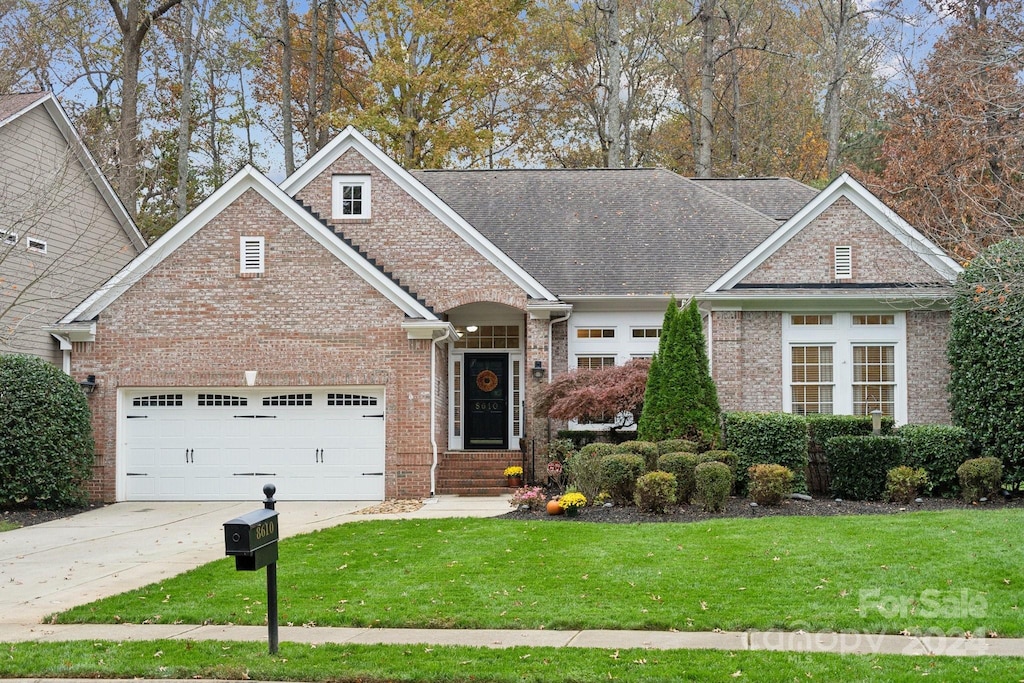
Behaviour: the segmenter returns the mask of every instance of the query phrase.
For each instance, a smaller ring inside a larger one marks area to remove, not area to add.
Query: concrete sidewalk
[[[705,649],[731,651],[784,651],[814,653],[949,656],[1005,656],[1024,657],[1024,639],[963,638],[842,633],[817,633],[770,631],[724,632],[671,632],[592,630],[554,631],[549,630],[341,628],[284,626],[279,629],[279,642],[305,644],[411,645],[444,646],[457,645],[496,648],[529,647],[564,647],[618,650],[633,649],[667,650],[676,649]],[[140,641],[163,639],[268,642],[267,628],[254,626],[142,625],[0,625],[0,642],[55,642],[79,640]]]
[[[49,614],[165,579],[224,556],[223,522],[262,506],[258,501],[250,503],[120,503],[72,517],[0,534],[0,642],[51,642],[75,640],[134,640],[177,639],[267,642],[266,627],[175,625],[53,625],[41,623]],[[466,645],[497,648],[534,647],[755,650],[873,654],[972,656],[1024,656],[1024,639],[921,637],[842,633],[766,632],[721,632],[707,633],[587,630],[581,631],[280,627],[281,643]],[[508,496],[489,498],[441,496],[410,512],[358,514],[370,504],[354,502],[277,502],[282,538],[349,522],[376,519],[412,519],[497,516],[509,511]]]

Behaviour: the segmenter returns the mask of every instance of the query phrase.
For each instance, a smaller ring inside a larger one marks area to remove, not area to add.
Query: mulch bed
[[[915,511],[1024,508],[1024,497],[1000,497],[994,500],[981,503],[967,504],[960,500],[937,498],[924,498],[921,503],[902,504],[864,501],[837,501],[827,498],[815,499],[810,501],[788,500],[777,506],[752,506],[748,498],[730,497],[723,513],[705,513],[699,505],[674,506],[664,514],[641,512],[634,506],[588,507],[581,510],[578,518],[570,519],[564,515],[548,515],[545,511],[514,510],[500,517],[506,519],[541,521],[581,521],[613,523],[694,522],[731,517],[755,518],[798,515],[811,516],[828,516],[873,514],[877,515],[900,514]]]
[[[7,522],[23,527],[42,523],[73,516],[91,510],[104,507],[104,503],[94,503],[81,507],[52,510],[46,510],[28,507],[17,507],[0,511],[0,521]]]

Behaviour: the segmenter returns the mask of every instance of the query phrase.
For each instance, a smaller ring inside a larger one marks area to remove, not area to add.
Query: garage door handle
[[[126,419],[144,419],[148,418],[148,415],[128,415],[127,414]]]
[[[382,476],[385,474],[382,472],[375,472],[365,473],[366,472],[362,473],[362,476]]]
[[[233,476],[276,476],[276,473],[254,472],[246,472],[242,473],[233,473]]]
[[[148,476],[148,473],[139,473],[130,472],[126,473],[126,476]]]
[[[383,419],[385,417],[384,414],[374,414],[370,415],[364,415],[361,417],[368,418],[379,418]]]
[[[234,418],[259,419],[276,419],[277,415],[235,415]]]

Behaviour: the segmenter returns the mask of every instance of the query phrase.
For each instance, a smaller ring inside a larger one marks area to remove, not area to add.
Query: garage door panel
[[[321,388],[316,390],[252,389],[223,391],[190,389],[126,391],[119,443],[123,450],[122,495],[127,500],[249,500],[259,497],[263,484],[273,481],[283,499],[383,500],[384,438],[383,401],[383,390]]]

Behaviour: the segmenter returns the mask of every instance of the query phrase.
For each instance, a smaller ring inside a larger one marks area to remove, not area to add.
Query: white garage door
[[[384,500],[384,411],[383,388],[339,387],[335,388],[263,389],[122,389],[119,423],[119,488],[123,500],[260,500],[264,483],[274,483],[280,500]]]

